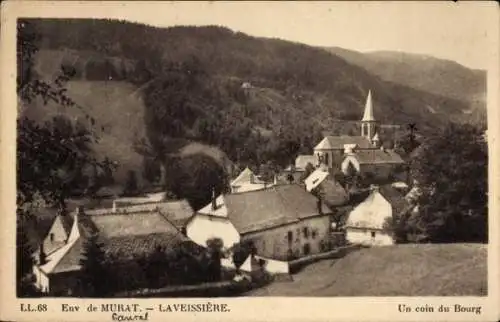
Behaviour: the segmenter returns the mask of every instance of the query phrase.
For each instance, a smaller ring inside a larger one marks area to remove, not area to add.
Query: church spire
[[[372,99],[371,90],[369,90],[367,98],[365,105],[365,108],[363,117],[362,121],[375,121],[375,119],[373,115],[373,110]]]
[[[365,105],[365,109],[363,117],[361,121],[361,135],[368,139],[370,142],[377,132],[377,122],[374,117],[371,90],[369,90],[367,98]]]

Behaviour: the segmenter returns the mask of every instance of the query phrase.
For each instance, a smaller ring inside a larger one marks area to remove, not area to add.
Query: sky
[[[499,15],[498,5],[493,1],[355,1],[195,1],[111,1],[105,2],[90,1],[86,2],[68,1],[44,2],[32,1],[18,2],[12,1],[10,5],[22,8],[23,16],[45,17],[102,18],[123,19],[163,27],[178,25],[219,25],[254,36],[284,39],[316,46],[335,46],[364,52],[382,50],[399,51],[429,55],[455,61],[469,68],[486,69],[495,69],[498,63]]]
[[[255,36],[277,38],[318,46],[334,46],[361,51],[389,50],[431,55],[440,58],[449,59],[471,68],[487,69],[498,49],[492,45],[498,45],[498,8],[494,2],[459,3],[449,2],[328,2],[255,2],[233,3],[228,2],[168,3],[144,5],[140,11],[133,5],[126,5],[113,14],[124,13],[125,19],[163,27],[177,25],[220,25]]]

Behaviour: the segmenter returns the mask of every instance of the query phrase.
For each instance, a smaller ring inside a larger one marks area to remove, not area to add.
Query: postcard
[[[499,320],[499,107],[499,9],[495,2],[249,1],[168,1],[9,1],[2,3],[1,98],[1,256],[1,320],[12,321],[495,321]]]

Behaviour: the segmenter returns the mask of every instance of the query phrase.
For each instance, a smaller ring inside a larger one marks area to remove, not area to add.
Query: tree
[[[45,205],[58,207],[62,212],[66,212],[66,201],[78,181],[82,179],[81,168],[88,164],[94,164],[101,166],[91,151],[90,144],[98,141],[98,137],[93,129],[83,130],[81,126],[75,129],[70,121],[63,117],[55,117],[44,123],[36,122],[25,117],[21,114],[17,121],[17,188],[18,224],[27,218],[32,210],[39,206],[37,199],[43,199]],[[37,103],[41,100],[43,104],[53,102],[65,108],[75,108],[83,112],[90,125],[94,126],[96,121],[90,116],[66,94],[66,82],[74,76],[75,70],[63,67],[52,82],[42,79],[34,70],[34,58],[38,51],[38,43],[40,39],[33,24],[27,20],[19,19],[17,23],[17,92],[21,104]],[[24,236],[16,240],[19,253],[17,260],[18,267],[32,267],[32,262],[27,254],[32,252],[24,241]],[[17,282],[21,283],[26,277],[24,270],[18,270]]]
[[[303,182],[313,171],[314,173],[315,168],[314,167],[311,163],[307,163],[306,167],[305,165],[305,170],[303,174],[300,177],[300,182]]]
[[[207,275],[209,281],[216,281],[220,280],[221,276],[221,259],[223,256],[223,250],[224,244],[221,238],[211,238],[206,241],[208,257],[209,261]]]
[[[260,171],[259,172],[261,176],[261,180],[265,182],[266,183],[272,182],[278,171],[277,167],[276,166],[273,162],[269,161],[268,162],[260,167]]]
[[[223,167],[212,158],[203,154],[194,154],[180,158],[172,158],[167,169],[167,176],[169,179],[166,184],[166,190],[171,192],[176,196],[187,200],[194,209],[197,210],[207,205],[212,200],[212,191],[215,190],[216,195],[227,192],[228,188],[228,176]]]
[[[232,253],[233,261],[236,267],[240,267],[250,255],[255,255],[256,253],[256,249],[254,243],[250,240],[245,240],[235,244],[232,249]]]
[[[147,287],[156,287],[160,286],[165,282],[161,280],[166,274],[169,270],[169,265],[167,254],[165,248],[159,245],[158,245],[152,253],[144,258],[140,261],[141,267],[142,267],[146,277]]]
[[[110,275],[108,274],[105,253],[103,249],[104,245],[100,242],[97,234],[93,234],[84,241],[82,258],[81,258],[79,263],[81,267],[79,274],[80,285],[82,286],[82,291],[84,296],[93,297],[103,297],[107,295],[110,290],[109,283],[108,283]]]
[[[408,157],[414,150],[420,146],[421,142],[417,138],[416,133],[418,130],[415,123],[411,123],[406,126],[407,132],[403,134],[403,135],[396,139],[395,145],[396,145],[395,151],[404,157]]]
[[[33,294],[34,289],[32,285],[32,271],[34,263],[33,255],[33,251],[30,246],[29,241],[26,230],[27,221],[18,215],[17,221],[18,219],[16,234],[16,254],[17,262],[16,260],[17,267],[16,271],[17,277],[17,296],[28,296]],[[22,219],[25,222],[21,222]]]
[[[416,180],[421,192],[417,199],[419,214],[408,229],[412,230],[414,234],[422,236],[424,240],[435,242],[488,242],[487,228],[487,169],[488,163],[487,146],[482,138],[483,130],[473,125],[465,124],[460,125],[450,124],[440,132],[424,142],[418,155],[413,161],[412,175]]]

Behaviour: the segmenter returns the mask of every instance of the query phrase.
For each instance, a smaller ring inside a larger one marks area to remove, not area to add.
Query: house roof
[[[255,175],[247,166],[231,183],[232,186],[239,185],[246,183],[251,183],[254,179],[255,181]]]
[[[347,193],[344,188],[340,184],[340,183],[335,180],[331,178],[327,178],[327,179],[323,181],[322,185],[323,193],[323,199],[327,205],[331,206],[330,207],[342,205],[346,204],[348,201],[348,197]]]
[[[304,182],[306,186],[306,190],[310,192],[311,191],[317,187],[328,177],[329,173],[321,169],[317,169],[311,173],[304,181]]]
[[[216,197],[215,209],[213,209],[213,207],[212,202],[211,202],[201,209],[197,211],[198,213],[208,215],[220,217],[227,217],[227,210],[225,206],[225,199],[222,195],[218,195],[220,196]]]
[[[389,184],[379,186],[379,191],[384,197],[392,206],[394,215],[398,215],[405,209],[410,205],[405,198],[405,195],[398,190],[398,189]]]
[[[58,250],[47,257],[48,262],[40,267],[45,273],[54,273],[77,270],[81,267],[79,263],[82,257],[85,241],[92,233],[98,233],[99,241],[103,243],[103,249],[106,254],[117,257],[121,260],[133,259],[144,254],[152,253],[159,245],[167,248],[189,241],[169,220],[158,211],[152,212],[124,213],[117,213],[94,215],[78,214],[76,218],[80,234],[80,238],[72,240]]]
[[[295,161],[295,165],[296,169],[299,169],[304,170],[306,167],[308,163],[309,163],[314,166],[316,162],[316,157],[313,155],[298,155]]]
[[[163,232],[175,233],[177,230],[158,210],[153,212],[121,213],[93,216],[89,216],[89,218],[98,231],[100,236],[107,238],[122,236],[127,236],[144,235]]]
[[[116,213],[128,213],[151,212],[158,212],[167,217],[171,222],[175,223],[178,228],[182,227],[193,214],[194,212],[189,204],[186,200],[177,200],[175,201],[147,202],[147,203],[120,205],[119,201],[117,205]],[[108,215],[113,214],[112,208],[105,208],[101,209],[84,210],[87,215]]]
[[[326,136],[313,150],[344,150],[344,146],[348,144],[355,144],[360,149],[373,149],[375,148],[367,138],[363,136],[352,136],[343,135],[339,136]]]
[[[235,227],[241,234],[263,229],[269,229],[284,224],[298,221],[303,218],[319,215],[317,198],[310,194],[300,185],[279,185],[268,189],[243,193],[231,194],[224,197],[229,219]],[[321,209],[324,214],[331,213],[327,206],[322,204]]]
[[[358,150],[354,152],[351,156],[355,158],[361,164],[384,164],[391,163],[400,164],[404,163],[403,159],[395,151],[386,149],[385,150],[379,149],[370,149],[368,150]]]

